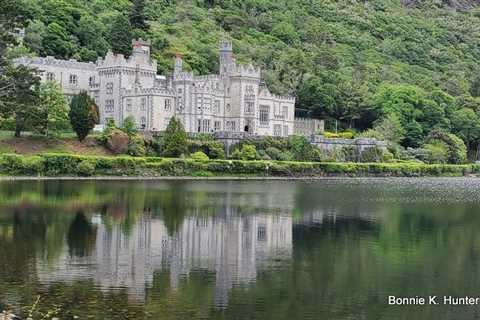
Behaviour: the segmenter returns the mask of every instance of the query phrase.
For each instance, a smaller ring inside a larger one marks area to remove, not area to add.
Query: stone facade
[[[240,65],[235,61],[231,42],[221,41],[219,49],[220,69],[219,74],[198,76],[183,70],[181,57],[177,55],[173,74],[166,76],[157,76],[157,62],[151,59],[149,42],[140,39],[132,41],[133,51],[129,58],[110,52],[103,58],[99,58],[96,63],[84,63],[73,60],[59,60],[51,57],[41,58],[19,58],[16,63],[29,65],[40,70],[44,81],[54,80],[59,82],[66,96],[69,97],[85,89],[95,100],[100,109],[100,123],[104,124],[111,119],[119,126],[127,116],[133,116],[140,129],[147,131],[161,131],[165,130],[172,116],[179,118],[184,125],[187,132],[213,133],[218,132],[245,132],[252,135],[288,136],[294,134],[297,127],[300,134],[307,135],[315,133],[321,124],[300,118],[295,126],[295,98],[290,96],[278,96],[271,93],[262,80],[260,70],[252,65]]]

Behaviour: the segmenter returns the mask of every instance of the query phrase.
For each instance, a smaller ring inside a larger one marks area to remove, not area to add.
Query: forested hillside
[[[457,133],[473,150],[480,138],[480,54],[480,9],[475,6],[478,1],[332,0],[184,0],[23,0],[30,19],[26,32],[24,47],[11,50],[10,56],[22,54],[29,50],[32,54],[93,61],[111,48],[118,52],[128,53],[130,38],[139,36],[152,40],[154,57],[159,61],[159,72],[164,73],[171,71],[175,52],[182,54],[187,68],[199,73],[215,72],[217,68],[217,44],[220,38],[232,38],[237,61],[251,61],[264,69],[264,78],[271,89],[277,93],[297,95],[297,113],[330,120],[326,124],[333,128],[337,119],[339,128],[368,129],[375,121],[394,113],[401,123],[405,137],[401,141],[403,145],[418,147],[434,128]]]

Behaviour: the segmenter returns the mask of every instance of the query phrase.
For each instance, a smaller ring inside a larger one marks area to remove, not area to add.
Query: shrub
[[[363,150],[360,154],[360,162],[380,162],[383,160],[383,156],[384,152],[383,150],[377,147],[371,147]]]
[[[209,158],[214,159],[222,159],[225,157],[224,150],[224,145],[220,142],[216,141],[212,139],[207,139],[204,138],[200,139],[188,140],[188,153],[194,153],[198,151],[201,151],[206,154]]]
[[[129,137],[131,137],[137,133],[137,126],[134,117],[130,115],[123,120],[123,124],[121,130],[126,133]]]
[[[427,152],[428,156],[425,160],[429,163],[447,163],[448,159],[448,147],[444,142],[436,140],[433,140],[428,144],[423,145],[423,149]]]
[[[436,130],[431,133],[427,139],[426,138],[427,143],[438,142],[442,142],[446,145],[447,153],[447,162],[450,163],[457,164],[464,163],[467,158],[467,149],[462,139],[453,134],[442,131]]]
[[[127,153],[132,156],[137,156],[137,157],[141,156],[145,156],[146,152],[145,142],[143,136],[139,134],[132,134],[129,138],[128,147],[128,151]]]
[[[82,160],[77,166],[77,174],[81,176],[92,176],[95,172],[95,164],[93,161],[89,160]]]
[[[346,146],[341,149],[341,151],[343,155],[343,161],[352,162],[357,162],[359,159],[359,153],[356,147],[352,146]]]
[[[334,138],[349,139],[353,139],[354,137],[354,132],[350,131],[347,131],[336,133],[325,131],[323,134],[325,138]]]
[[[187,153],[187,136],[183,126],[181,122],[174,117],[172,117],[168,125],[161,143],[161,152],[163,156],[170,157],[179,157]]]
[[[311,161],[313,157],[313,151],[315,147],[310,143],[309,143],[305,137],[301,136],[291,136],[288,140],[289,149],[293,156],[293,160],[302,161]]]
[[[204,153],[200,151],[194,152],[191,156],[192,159],[198,161],[208,161],[209,159],[209,157]]]
[[[233,159],[246,160],[255,160],[257,156],[256,147],[253,145],[244,145],[239,149],[235,150],[232,156]]]

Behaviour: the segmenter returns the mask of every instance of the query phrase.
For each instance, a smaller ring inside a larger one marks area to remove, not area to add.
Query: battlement
[[[102,59],[103,58],[98,58],[97,62],[97,66],[100,68],[125,67],[132,68],[138,68],[145,69],[156,72],[157,68],[157,61],[151,60],[149,56],[148,57],[141,57],[135,54],[135,51],[129,58],[125,58],[124,54],[116,54],[111,51],[108,51],[106,56]]]
[[[192,72],[180,72],[174,74],[173,79],[175,81],[192,81],[194,80],[194,76]]]
[[[174,89],[170,88],[162,87],[154,87],[146,88],[139,87],[131,89],[126,89],[123,91],[123,95],[126,96],[148,95],[156,95],[169,96],[174,97],[176,93]]]
[[[94,71],[97,65],[92,62],[84,63],[86,62],[80,62],[74,59],[68,60],[63,60],[57,59],[51,56],[45,57],[35,57],[31,58],[27,57],[22,57],[14,60],[15,64],[25,65],[42,66],[52,66],[73,69],[89,71]]]
[[[225,40],[221,40],[219,43],[219,50],[222,51],[233,51],[233,45],[231,41]]]
[[[233,66],[232,64],[230,71],[230,75],[233,77],[245,77],[256,78],[260,79],[261,77],[261,71],[259,68],[255,67],[251,64],[246,65],[234,64]]]
[[[219,81],[220,79],[219,75],[212,74],[210,75],[206,75],[194,76],[194,81]]]
[[[134,48],[144,46],[146,47],[150,47],[151,45],[151,41],[149,40],[144,40],[141,38],[137,39],[132,40],[132,47]]]
[[[286,96],[276,95],[271,93],[266,86],[261,86],[261,88],[259,96],[260,99],[266,99],[275,100],[281,102],[286,102],[295,103],[296,98],[293,96]]]

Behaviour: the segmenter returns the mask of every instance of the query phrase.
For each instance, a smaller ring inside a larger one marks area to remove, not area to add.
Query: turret
[[[150,41],[146,41],[140,38],[141,39],[136,40],[132,40],[132,59],[138,62],[148,64],[151,62],[150,59],[150,48],[151,44]]]
[[[234,63],[233,50],[232,46],[232,42],[223,40],[224,41],[220,41],[219,47],[220,71],[220,75],[224,75],[227,74],[230,68]]]
[[[175,59],[174,73],[177,74],[181,73],[182,71],[183,60],[182,59],[180,55],[180,54],[177,53]]]

